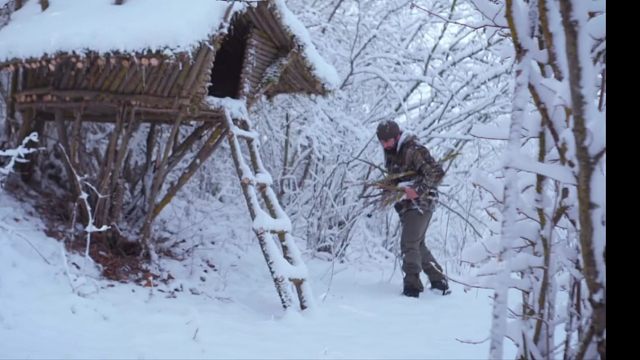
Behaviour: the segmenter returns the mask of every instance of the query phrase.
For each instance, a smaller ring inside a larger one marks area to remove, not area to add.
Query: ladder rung
[[[255,180],[257,184],[265,185],[269,186],[273,184],[273,180],[270,174],[268,173],[260,172],[255,175]]]
[[[272,217],[261,209],[256,209],[256,216],[253,222],[253,229],[257,231],[262,232],[266,231],[275,233],[284,232],[291,232],[291,224],[290,219],[286,218],[274,218]]]
[[[253,131],[249,131],[243,130],[239,128],[235,125],[232,130],[232,132],[235,136],[246,139],[252,140],[256,140],[259,136],[258,132]]]
[[[269,177],[262,177],[258,176],[254,177],[250,177],[246,175],[242,177],[241,181],[243,184],[258,185],[267,186],[271,186],[272,184],[272,179]]]
[[[210,96],[204,98],[210,108],[215,110],[219,109],[223,109],[228,112],[231,117],[238,119],[248,119],[248,111],[244,100],[228,98],[221,98]]]

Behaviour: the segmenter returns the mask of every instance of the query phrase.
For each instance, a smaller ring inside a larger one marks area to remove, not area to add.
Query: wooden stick
[[[182,92],[183,85],[188,75],[190,70],[193,66],[193,62],[188,59],[184,59],[186,60],[182,60],[182,68],[179,72],[179,75],[177,79],[173,84],[169,91],[170,96],[180,97]]]
[[[205,131],[207,131],[212,128],[217,124],[208,122],[203,124],[197,128],[181,143],[174,149],[169,159],[168,165],[169,171],[175,167],[184,156],[186,152],[190,150],[194,143],[201,138]]]
[[[159,92],[160,95],[166,97],[168,96],[171,89],[175,83],[182,70],[180,70],[180,66],[182,63],[177,64],[173,63],[170,68],[170,75],[166,77],[162,84],[160,85]]]
[[[95,219],[98,226],[106,224],[107,213],[108,209],[107,199],[112,195],[106,192],[109,188],[109,184],[114,167],[116,147],[120,133],[122,129],[125,113],[127,110],[126,106],[122,106],[116,115],[116,122],[106,149],[98,179],[98,192],[106,197],[97,199],[95,207]]]
[[[165,180],[167,173],[167,165],[171,149],[173,148],[173,144],[177,136],[178,130],[184,116],[184,111],[181,111],[176,119],[165,145],[162,157],[156,160],[158,163],[155,170],[148,199],[147,212],[143,226],[142,232],[143,244],[145,251],[150,253],[153,247],[150,242],[151,232],[151,228],[154,217],[156,203],[156,199]]]
[[[189,93],[193,91],[193,85],[196,81],[201,72],[202,67],[211,65],[206,63],[206,60],[212,57],[212,51],[208,46],[202,45],[199,51],[195,62],[193,66],[192,66],[185,82],[185,84],[181,91],[181,97],[188,97]]]
[[[160,213],[170,202],[176,194],[189,180],[195,173],[206,161],[213,153],[225,137],[227,130],[225,126],[220,126],[214,130],[207,141],[184,171],[176,183],[171,185],[167,192],[160,202],[155,206],[153,218],[155,219]]]
[[[28,95],[40,95],[49,94],[64,99],[82,98],[82,100],[98,100],[107,102],[110,101],[116,102],[119,104],[123,102],[137,102],[148,105],[154,105],[158,107],[162,107],[169,108],[173,107],[176,102],[180,105],[186,105],[190,104],[190,98],[168,98],[157,96],[107,93],[100,91],[72,90],[53,90],[50,88],[37,88],[19,92],[15,96]]]
[[[124,193],[124,187],[121,175],[124,167],[123,163],[128,153],[129,144],[134,132],[138,129],[139,121],[136,115],[136,109],[130,109],[130,118],[124,135],[121,140],[111,178],[110,190],[112,200],[108,212],[108,219],[110,224],[117,224],[121,213]]]

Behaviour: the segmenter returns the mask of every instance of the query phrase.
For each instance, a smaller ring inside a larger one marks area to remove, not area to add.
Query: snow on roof
[[[339,77],[334,67],[326,62],[317,51],[311,40],[311,37],[307,29],[292,12],[288,9],[283,0],[274,0],[278,13],[283,24],[296,38],[303,50],[303,54],[313,68],[314,74],[331,89],[336,89],[339,84]]]
[[[129,0],[119,6],[113,4],[113,0],[52,0],[48,9],[43,12],[38,1],[26,1],[24,6],[13,14],[9,23],[0,30],[0,63],[17,59],[39,58],[46,54],[52,55],[58,52],[75,52],[80,54],[90,50],[102,53],[117,51],[128,52],[147,50],[168,50],[172,52],[192,51],[201,41],[208,40],[211,35],[226,30],[228,24],[223,24],[225,14],[230,5],[233,12],[243,11],[248,5],[237,1],[203,0],[178,1],[174,0]],[[274,0],[275,10],[287,31],[291,32],[316,77],[330,89],[336,89],[339,83],[339,78],[335,68],[326,62],[317,51],[306,28],[288,8],[283,0]]]
[[[195,48],[199,42],[220,31],[224,16],[231,3],[226,1],[202,0],[177,1],[173,0],[130,0],[119,6],[113,4],[113,0],[60,0],[50,1],[50,7],[43,12],[38,1],[26,1],[24,7],[12,14],[11,20],[4,28],[0,29],[0,62],[17,58],[26,59],[54,53],[75,51],[81,53],[87,50],[102,52],[118,51],[125,52],[147,49],[156,50],[189,51]],[[233,2],[233,12],[242,9],[247,5],[237,2]]]

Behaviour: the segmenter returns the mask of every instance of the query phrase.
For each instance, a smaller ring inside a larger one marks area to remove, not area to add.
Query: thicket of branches
[[[260,132],[265,135],[262,149],[274,174],[278,178],[279,193],[294,223],[296,235],[306,240],[308,247],[328,257],[342,257],[352,245],[356,256],[364,251],[371,255],[393,256],[397,251],[398,218],[392,209],[379,209],[372,205],[374,193],[362,184],[381,178],[382,151],[374,135],[377,122],[386,119],[396,119],[406,130],[415,132],[447,170],[445,184],[441,189],[442,204],[435,216],[428,236],[431,246],[459,269],[458,256],[465,243],[476,241],[485,226],[473,204],[479,194],[467,180],[470,167],[492,163],[493,145],[481,143],[471,136],[473,126],[498,119],[510,110],[509,83],[512,60],[502,60],[501,53],[510,46],[508,34],[475,26],[482,18],[469,3],[458,1],[338,1],[289,1],[288,5],[308,27],[320,52],[337,68],[342,80],[337,90],[328,98],[279,97],[258,107]]]

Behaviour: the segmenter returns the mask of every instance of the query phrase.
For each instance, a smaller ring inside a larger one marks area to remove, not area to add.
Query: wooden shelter
[[[14,2],[10,22],[0,29],[0,70],[10,72],[10,94],[8,128],[16,142],[35,130],[53,143],[55,161],[40,155],[21,169],[25,180],[33,182],[32,173],[62,162],[64,174],[57,174],[67,186],[69,202],[81,208],[84,221],[94,220],[94,227],[110,226],[109,230],[97,235],[114,245],[124,237],[142,244],[146,253],[153,255],[152,225],[155,218],[226,137],[229,141],[243,189],[261,245],[284,307],[290,306],[292,301],[286,279],[296,286],[301,308],[309,306],[304,294],[304,265],[288,234],[290,226],[272,191],[267,171],[262,167],[257,140],[246,109],[263,96],[297,93],[324,95],[335,85],[335,71],[318,56],[305,30],[281,0],[269,0],[252,3],[194,0],[181,6],[190,8],[186,15],[174,12],[177,2],[169,0],[139,0],[106,5],[96,0],[83,0],[82,5],[52,0],[47,9],[35,0]],[[203,32],[159,27],[140,17],[129,35],[142,39],[137,43],[125,34],[120,38],[98,27],[113,13],[123,17],[129,5],[133,12],[139,6],[149,5],[142,14],[151,18],[161,11],[172,26],[190,26],[208,22]],[[88,26],[60,26],[48,12],[72,16],[75,6],[87,6]],[[87,126],[104,123],[109,135],[101,141],[94,141]],[[88,33],[86,43],[55,44],[54,39],[67,39],[70,33],[82,38],[82,32]],[[134,145],[141,149],[144,161],[134,161]],[[32,23],[38,24],[37,35],[24,34]],[[176,33],[186,35],[186,39],[162,41]],[[89,202],[76,201],[83,192],[90,193]],[[126,45],[109,47],[115,38]],[[141,132],[146,142],[134,144]],[[290,268],[285,270],[278,258],[284,259]],[[247,146],[240,146],[239,139],[244,139]],[[174,182],[165,181],[170,174]],[[89,184],[94,191],[85,190]],[[40,34],[50,34],[48,39]]]
[[[312,45],[303,43],[283,22],[283,15],[276,1],[262,1],[253,6],[227,5],[218,30],[205,39],[200,39],[194,49],[174,51],[167,49],[140,49],[133,51],[112,51],[104,52],[87,49],[82,52],[64,51],[25,58],[8,57],[0,60],[0,68],[12,70],[17,77],[14,92],[15,106],[18,111],[35,110],[53,115],[59,109],[65,118],[75,118],[74,111],[82,107],[84,120],[114,122],[115,110],[125,103],[137,108],[137,115],[143,122],[172,122],[180,112],[192,120],[219,122],[223,119],[219,109],[212,109],[205,100],[206,96],[242,98],[250,105],[263,94],[269,97],[285,93],[326,94],[327,82],[320,78],[313,69],[315,65],[306,57],[305,48]]]

